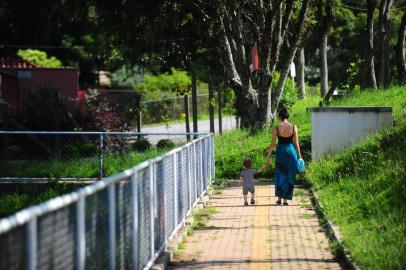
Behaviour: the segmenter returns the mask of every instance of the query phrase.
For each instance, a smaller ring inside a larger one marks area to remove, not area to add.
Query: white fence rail
[[[53,199],[42,204],[25,209],[12,216],[0,220],[0,269],[148,269],[182,223],[189,212],[207,190],[209,184],[214,177],[214,135],[206,135],[156,158],[144,162],[132,168],[74,192]]]

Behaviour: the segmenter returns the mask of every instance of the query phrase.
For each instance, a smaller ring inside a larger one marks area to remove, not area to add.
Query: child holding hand
[[[242,184],[243,185],[244,205],[245,206],[249,205],[248,204],[247,197],[249,191],[251,194],[251,204],[255,204],[255,193],[254,176],[258,173],[262,171],[262,170],[265,166],[265,164],[261,166],[258,170],[255,171],[255,170],[251,168],[252,164],[252,163],[251,159],[247,158],[243,160],[243,170],[241,171],[240,178],[238,184],[239,188]]]

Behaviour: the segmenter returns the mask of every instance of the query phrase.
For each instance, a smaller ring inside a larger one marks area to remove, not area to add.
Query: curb
[[[173,254],[176,250],[175,246],[180,242],[181,242],[183,237],[186,236],[186,228],[192,225],[191,219],[193,215],[189,214],[191,215],[187,216],[183,224],[178,230],[175,235],[170,242],[166,245],[165,250],[161,252],[161,253],[155,261],[150,270],[163,270],[167,269],[173,257]],[[201,199],[192,209],[191,213],[195,210],[200,208],[204,208],[207,204],[210,196],[206,194]]]
[[[318,196],[312,189],[308,189],[311,201],[320,220],[326,221],[324,227],[327,231],[327,236],[329,240],[335,240],[338,244],[337,253],[337,257],[344,269],[361,270],[361,269],[353,260],[348,249],[344,246],[344,241],[338,228],[333,222],[326,217],[322,210],[323,209],[322,205],[319,200]]]

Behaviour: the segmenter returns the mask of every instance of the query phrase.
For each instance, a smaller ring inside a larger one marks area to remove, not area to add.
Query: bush
[[[82,157],[87,157],[95,155],[98,153],[98,145],[92,143],[88,143],[82,146],[81,145],[80,152]]]
[[[160,149],[166,149],[173,148],[175,147],[175,143],[172,140],[168,139],[162,139],[157,143],[156,147]]]
[[[142,138],[134,142],[133,147],[133,149],[139,152],[144,152],[152,148],[152,144],[146,139]]]

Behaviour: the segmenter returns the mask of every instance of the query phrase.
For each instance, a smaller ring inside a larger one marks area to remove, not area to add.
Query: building
[[[25,95],[28,91],[33,92],[37,91],[45,84],[50,85],[59,91],[59,96],[67,98],[77,98],[77,94],[79,87],[79,70],[76,68],[41,68],[36,66],[31,63],[16,57],[2,57],[0,60],[0,101],[7,103],[8,109],[11,114],[17,113],[23,108],[24,103],[28,101],[24,99]]]

